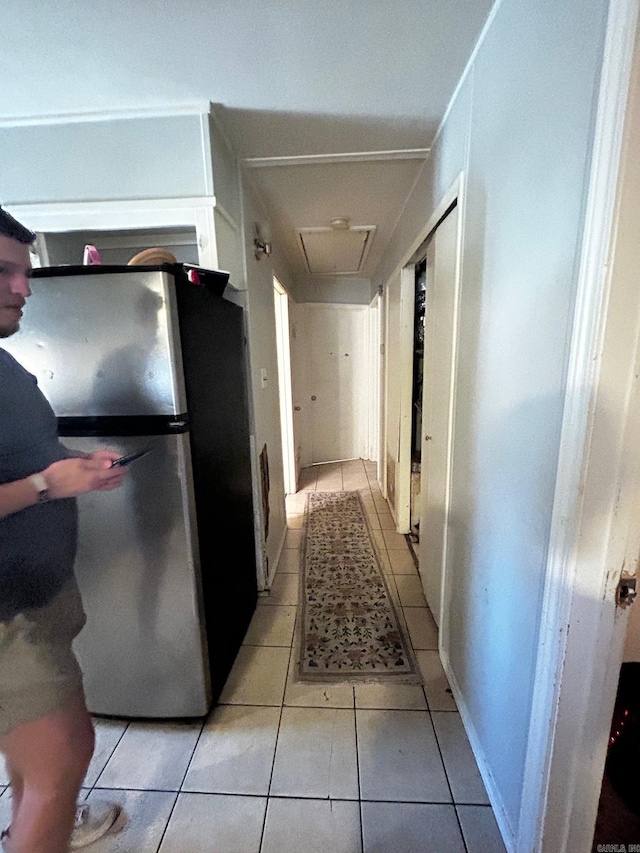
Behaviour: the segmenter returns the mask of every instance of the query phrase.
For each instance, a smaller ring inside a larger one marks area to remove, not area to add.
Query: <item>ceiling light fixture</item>
[[[330,220],[329,224],[332,229],[337,230],[349,230],[350,226],[349,223],[349,219],[345,217],[337,217]]]

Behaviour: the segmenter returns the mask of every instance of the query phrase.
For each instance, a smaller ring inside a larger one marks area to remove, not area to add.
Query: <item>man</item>
[[[84,700],[81,672],[70,645],[86,621],[73,572],[77,529],[75,496],[89,491],[114,489],[123,482],[123,469],[110,467],[119,454],[104,449],[88,455],[72,454],[57,439],[55,416],[32,376],[0,346],[0,751],[4,754],[12,790],[12,820],[1,836],[5,853],[61,853],[87,845],[114,828],[120,810],[112,803],[76,809],[77,798],[94,749],[94,728]],[[25,303],[30,294],[30,246],[36,237],[0,207],[0,339],[17,332]]]

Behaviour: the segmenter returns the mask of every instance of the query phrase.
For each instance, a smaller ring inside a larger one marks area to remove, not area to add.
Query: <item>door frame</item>
[[[368,375],[366,383],[367,394],[366,403],[367,415],[366,446],[367,460],[378,462],[380,454],[381,398],[381,351],[382,331],[381,316],[383,308],[383,303],[380,293],[377,293],[369,305],[367,325],[367,335],[365,344],[366,352],[365,358],[368,371]]]
[[[413,258],[411,262],[402,267],[400,274],[400,344],[399,349],[400,371],[400,382],[398,454],[395,489],[395,511],[396,531],[407,535],[411,529],[411,481],[413,402],[414,321],[415,315],[415,269],[423,255],[419,249],[420,257]]]
[[[453,356],[452,381],[454,385],[451,391],[453,400],[457,368],[458,318],[459,310],[460,285],[462,273],[462,243],[464,227],[465,172],[461,171],[443,196],[400,264],[389,280],[400,272],[402,309],[401,320],[403,335],[411,336],[410,344],[402,348],[400,355],[400,380],[402,384],[400,407],[400,428],[396,484],[397,505],[396,532],[409,533],[410,527],[412,401],[413,352],[413,327],[415,307],[415,267],[426,254],[426,244],[439,223],[452,205],[457,204],[459,218],[458,225],[456,289],[452,337],[454,349]],[[448,466],[450,470],[454,446],[450,442],[448,450]],[[449,426],[452,435],[453,419]]]
[[[616,244],[625,222],[620,193],[632,167],[640,180],[636,156],[630,155],[632,132],[640,124],[640,47],[637,40],[638,0],[611,0],[609,11],[581,253],[545,587],[541,613],[540,636],[516,851],[546,853],[591,849],[591,845],[622,652],[627,617],[615,607],[615,591],[623,569],[636,570],[640,545],[640,460],[636,443],[640,364],[640,289],[637,283],[637,252],[632,275],[623,271],[636,240]],[[630,88],[634,65],[635,89]]]
[[[423,573],[422,559],[426,551],[423,535],[427,527],[425,523],[427,503],[432,503],[431,488],[423,489],[425,483],[431,485],[433,481],[433,467],[421,472],[419,567],[425,595],[439,629],[439,647],[444,653],[449,647],[449,609],[451,602],[451,592],[447,569],[449,523],[454,446],[455,400],[457,381],[458,336],[462,258],[463,212],[459,195],[454,204],[447,208],[426,241],[427,272],[426,317],[429,326],[429,312],[433,311],[434,289],[443,267],[441,258],[445,258],[444,265],[451,263],[453,272],[450,312],[445,315],[450,322],[446,324],[449,330],[445,342],[450,360],[447,379],[447,395],[444,401],[444,410],[446,415],[444,491],[442,513],[442,546],[437,557],[438,563],[438,575],[434,586],[427,585],[427,575]],[[433,384],[423,379],[423,398],[420,442],[423,449],[428,438],[426,429],[432,430],[435,409],[432,402],[428,410],[425,401],[429,387],[433,392]],[[452,253],[444,256],[439,249],[438,232],[446,221],[453,225]],[[428,260],[430,248],[436,257],[430,271]],[[425,351],[424,366],[427,367],[427,333],[425,328]],[[429,443],[429,460],[434,459],[434,451]],[[432,418],[427,423],[426,414]],[[439,319],[434,315],[434,324]],[[437,608],[437,614],[433,607],[434,603]]]
[[[400,436],[400,419],[406,409],[400,401],[408,395],[409,402],[408,412],[411,417],[411,396],[412,366],[407,376],[405,366],[412,364],[413,338],[412,318],[408,326],[403,314],[408,303],[409,309],[413,313],[413,297],[406,299],[404,295],[410,274],[399,266],[386,281],[383,291],[384,317],[383,342],[383,354],[381,375],[383,406],[379,466],[381,487],[398,532],[405,532],[398,522],[398,504],[402,505],[409,499],[396,491],[402,482],[398,477],[397,471],[402,451]],[[398,290],[396,309],[396,286]]]
[[[389,372],[388,368],[389,336],[390,323],[389,318],[390,309],[389,304],[389,287],[384,285],[382,296],[382,313],[381,346],[383,357],[381,361],[381,420],[379,454],[377,467],[378,471],[378,479],[383,497],[388,501],[387,464],[387,450],[389,405],[388,382]]]
[[[427,442],[427,436],[432,430],[434,409],[433,402],[433,390],[434,386],[432,365],[435,354],[435,316],[434,305],[437,269],[436,228],[430,235],[424,247],[426,266],[424,343],[422,389],[421,402],[422,408],[419,440],[421,449],[420,454],[420,480],[419,541],[416,548],[418,561],[418,571],[425,598],[441,636],[443,599],[442,584],[444,577],[442,571],[443,565],[441,560],[440,586],[437,592],[427,575],[424,557],[428,549],[426,532],[424,523],[431,492],[431,475],[432,435]],[[447,472],[443,523],[446,532],[449,507],[449,460],[447,456]],[[443,547],[441,558],[445,552],[446,537],[443,532]],[[452,426],[449,420],[448,427]]]
[[[295,456],[295,440],[293,420],[293,409],[289,312],[289,294],[275,274],[273,278],[274,296],[274,304],[276,319],[276,342],[278,366],[279,397],[280,417],[282,437],[283,471],[285,495],[290,494],[295,494],[297,490],[297,468]]]
[[[26,222],[32,230],[40,232],[61,232],[87,230],[105,231],[114,230],[133,230],[143,228],[161,228],[182,226],[195,228],[200,265],[214,269],[218,267],[218,257],[214,217],[216,208],[220,209],[213,196],[198,197],[167,199],[151,199],[7,205],[7,209],[20,221]]]

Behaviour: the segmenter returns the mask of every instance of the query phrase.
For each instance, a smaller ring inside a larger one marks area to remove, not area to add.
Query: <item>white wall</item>
[[[230,273],[230,282],[238,289],[246,290],[245,270],[243,250],[241,186],[237,159],[230,143],[214,116],[210,113],[204,143],[209,146],[212,169],[212,174],[216,205],[214,212],[218,267]]]
[[[330,0],[320,3],[296,3],[291,0],[246,0],[242,2],[121,2],[89,4],[84,0],[67,0],[63,5],[9,0],[3,4],[3,94],[0,115],[46,115],[94,110],[157,108],[170,103],[213,101],[233,110],[250,111],[263,141],[254,156],[370,150],[372,128],[379,149],[419,147],[423,130],[436,124],[491,7],[491,0],[457,0],[454,16],[447,14],[447,5],[403,0],[371,0],[367,3]],[[277,113],[287,119],[275,140],[262,130],[264,113]],[[452,33],[453,37],[435,75],[432,62]],[[308,135],[307,115],[319,117],[318,129]],[[344,128],[335,120],[350,117]]]
[[[286,288],[288,280],[283,264],[273,256],[256,259],[253,252],[254,222],[267,219],[265,212],[248,181],[242,180],[243,194],[244,249],[246,256],[246,303],[254,426],[255,449],[258,456],[266,443],[269,462],[270,486],[269,501],[270,511],[268,536],[265,543],[265,551],[270,573],[277,561],[286,528],[286,521],[280,416],[273,277],[275,267],[279,278]],[[262,387],[261,372],[264,368],[267,373],[266,387]]]
[[[451,615],[450,674],[456,686],[458,702],[488,783],[506,838],[515,837],[520,806],[544,573],[547,555],[576,272],[575,265],[581,237],[585,185],[589,166],[594,102],[600,67],[606,8],[606,0],[502,1],[452,106],[391,243],[378,279],[385,282],[407,257],[432,211],[462,169],[467,175],[461,292],[459,356],[450,529],[449,569],[454,596]]]
[[[237,160],[233,148],[226,135],[211,112],[208,119],[208,130],[214,189],[217,205],[221,205],[227,213],[236,223],[240,223],[242,214],[241,186],[239,178]]]
[[[0,125],[0,200],[5,204],[155,198],[177,198],[210,194],[210,164],[206,163],[202,143],[201,115],[185,114],[34,124]]]
[[[297,302],[356,304],[369,305],[375,293],[370,280],[343,276],[325,276],[293,281],[292,294]]]

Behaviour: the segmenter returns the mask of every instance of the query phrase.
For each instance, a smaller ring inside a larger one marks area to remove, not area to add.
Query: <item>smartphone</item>
[[[127,455],[121,457],[113,461],[110,467],[124,467],[129,465],[133,462],[141,458],[149,453],[152,450],[149,448]]]

